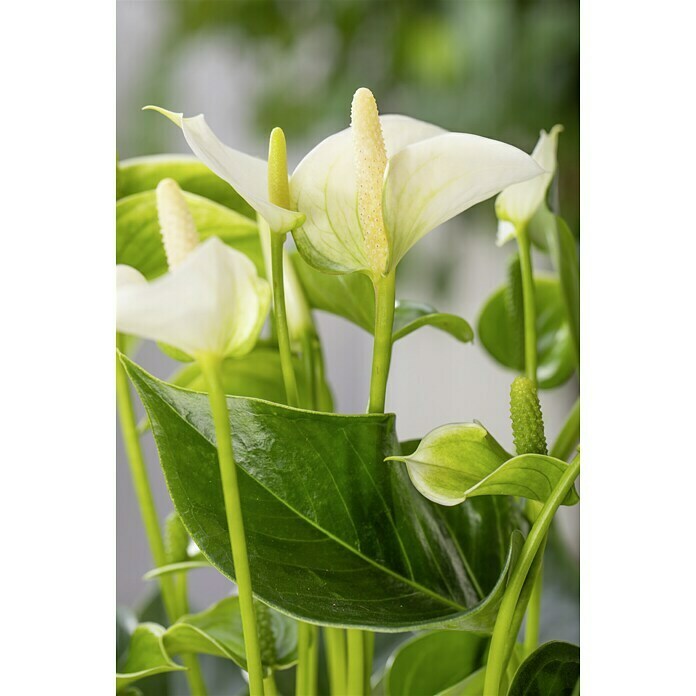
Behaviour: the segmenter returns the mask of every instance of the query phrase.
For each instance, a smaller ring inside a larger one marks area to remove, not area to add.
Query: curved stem
[[[559,459],[566,460],[573,451],[579,440],[580,430],[580,397],[578,397],[567,418],[550,451],[550,455]]]
[[[351,696],[359,696],[364,693],[365,671],[364,640],[362,631],[358,629],[347,629],[347,636],[348,660],[347,694]]]
[[[578,476],[580,468],[580,458],[579,453],[568,467],[545,503],[531,529],[512,573],[498,612],[491,642],[484,686],[484,696],[499,696],[499,689],[502,675],[506,665],[506,655],[510,630],[514,623],[517,605],[526,580],[537,554],[543,545],[555,513]]]
[[[392,349],[392,335],[395,304],[395,270],[391,272],[374,283],[375,297],[375,324],[372,366],[368,413],[383,413],[385,408],[386,392]]]
[[[215,429],[219,464],[228,529],[240,604],[242,627],[246,653],[250,692],[251,696],[263,696],[263,672],[251,583],[251,579],[236,466],[233,452],[229,413],[220,375],[220,361],[208,356],[197,358],[207,383],[209,398]]]
[[[527,622],[525,627],[524,644],[524,650],[525,656],[529,655],[538,647],[543,582],[542,563],[539,568],[536,574],[530,598],[529,597]]]
[[[128,378],[120,359],[116,359],[116,389],[118,413],[122,436],[137,500],[146,535],[154,563],[158,567],[166,565],[166,555],[161,531],[137,429],[137,422],[131,396]],[[175,622],[186,610],[186,606],[177,592],[174,576],[164,575],[159,578],[160,588],[165,609],[170,623]],[[187,669],[186,676],[191,692],[194,696],[204,696],[207,692],[198,660],[195,654],[187,654],[181,657]]]
[[[525,374],[536,386],[537,380],[537,347],[535,290],[531,258],[531,245],[526,226],[522,226],[517,229],[517,238],[520,260],[521,275],[523,295],[525,347]]]
[[[286,234],[271,233],[271,253],[272,275],[273,309],[282,371],[288,405],[295,407],[299,407],[299,396],[295,373],[293,368],[285,301],[283,256],[283,250]]]

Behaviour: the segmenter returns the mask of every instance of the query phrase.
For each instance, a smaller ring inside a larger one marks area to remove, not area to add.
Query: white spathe
[[[431,230],[472,206],[496,194],[507,187],[540,176],[544,170],[528,154],[508,144],[469,134],[450,133],[434,125],[401,115],[379,116],[388,158],[382,189],[382,206],[385,230],[390,248],[387,272],[393,269],[413,245]],[[201,115],[191,118],[156,107],[145,107],[157,110],[181,127],[192,150],[209,168],[228,182],[267,222],[274,233],[292,230],[298,249],[308,263],[322,270],[337,273],[362,271],[374,276],[358,214],[358,192],[355,168],[355,149],[350,127],[325,139],[302,160],[290,178],[291,205],[297,212],[274,205],[268,199],[267,162],[229,148],[219,141]]]
[[[192,356],[238,357],[249,352],[254,346],[269,310],[271,295],[270,287],[266,281],[258,276],[255,266],[244,254],[227,246],[218,237],[211,237],[199,245],[172,271],[149,282],[135,269],[128,266],[117,266],[117,331],[168,344]]]
[[[501,245],[514,236],[516,229],[528,223],[544,200],[549,186],[555,173],[557,162],[556,156],[558,136],[563,129],[562,125],[555,125],[549,133],[542,130],[538,141],[532,153],[532,157],[544,171],[542,175],[530,180],[505,188],[496,200],[496,214],[500,222],[498,232],[498,244]]]

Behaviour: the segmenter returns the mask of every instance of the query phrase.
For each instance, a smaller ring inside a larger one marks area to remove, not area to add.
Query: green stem
[[[364,686],[365,694],[370,695],[372,686],[371,681],[373,666],[375,635],[373,631],[363,631],[365,663],[364,668],[365,677]]]
[[[344,629],[329,627],[325,627],[323,630],[326,648],[329,675],[331,692],[332,696],[343,696],[346,692],[347,685],[346,642],[346,632]]]
[[[538,646],[540,622],[542,592],[543,586],[543,566],[540,562],[538,571],[536,575],[528,605],[527,622],[525,626],[524,645],[524,649],[525,657],[531,654]]]
[[[550,455],[559,459],[566,460],[573,451],[579,440],[580,432],[580,397],[578,397],[567,418],[550,451]]]
[[[484,696],[499,696],[499,689],[502,675],[506,665],[506,656],[510,630],[514,623],[517,605],[531,567],[540,549],[544,543],[554,515],[578,476],[580,468],[580,458],[579,453],[570,464],[548,498],[532,527],[513,570],[499,609],[491,641],[484,687]]]
[[[537,380],[537,347],[535,290],[531,257],[531,245],[525,224],[517,229],[517,238],[519,253],[523,296],[525,340],[525,369],[526,375],[536,386]]]
[[[311,639],[308,655],[307,680],[307,692],[308,696],[317,696],[318,692],[318,678],[319,656],[319,627],[315,625],[310,625]]]
[[[278,694],[277,687],[275,681],[274,674],[271,672],[269,676],[264,678],[264,683],[263,681],[264,689],[264,696],[277,696]]]
[[[368,413],[383,413],[385,408],[386,392],[392,349],[392,335],[395,304],[395,270],[391,272],[374,283],[375,297],[375,327]]]
[[[236,465],[234,457],[228,407],[221,381],[220,368],[220,360],[207,356],[200,356],[198,360],[207,383],[210,403],[215,428],[219,465],[228,529],[238,591],[249,678],[250,696],[263,696],[263,673],[252,588]]]
[[[166,564],[166,556],[163,539],[137,430],[137,422],[131,396],[127,374],[118,356],[116,362],[116,383],[117,405],[122,436],[137,500],[147,539],[155,566],[160,567]],[[170,574],[159,577],[159,582],[163,601],[170,624],[176,621],[186,610],[177,591],[174,578]],[[191,693],[195,696],[204,696],[207,692],[198,660],[194,654],[188,654],[181,657],[187,669],[186,676]]]
[[[318,631],[317,627],[307,623],[302,622],[298,622],[298,661],[296,675],[296,694],[302,694],[305,696],[315,696],[317,685],[318,649]]]
[[[364,693],[365,671],[364,640],[362,631],[358,629],[347,629],[347,636],[348,664],[347,687],[347,694],[350,696],[360,696]]]
[[[292,359],[285,301],[283,258],[283,250],[286,234],[271,233],[271,250],[273,309],[282,371],[288,405],[295,407],[299,407],[299,395]]]

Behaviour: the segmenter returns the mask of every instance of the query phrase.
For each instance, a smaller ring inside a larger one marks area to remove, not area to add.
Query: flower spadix
[[[207,124],[202,114],[192,117],[186,117],[181,113],[177,113],[155,106],[147,106],[143,109],[157,111],[168,118],[182,129],[185,139],[196,156],[210,169],[234,188],[238,194],[248,202],[250,206],[266,220],[272,232],[286,233],[304,222],[304,215],[289,207],[272,201],[269,191],[269,181],[277,181],[279,169],[272,171],[270,180],[268,162],[229,147],[221,142]],[[275,141],[280,140],[282,133],[274,133]]]
[[[496,214],[499,220],[498,235],[498,245],[503,244],[515,236],[517,229],[527,225],[545,199],[547,191],[554,176],[557,164],[557,146],[558,136],[563,130],[562,125],[555,125],[549,133],[542,130],[538,141],[532,153],[532,157],[544,171],[542,175],[531,180],[513,185],[502,191],[496,200]]]
[[[170,179],[159,183],[157,191],[158,212],[164,245],[170,267],[169,273],[149,282],[134,267],[117,265],[117,331],[161,342],[178,349],[193,357],[207,356],[220,357],[244,355],[252,349],[267,315],[270,303],[270,288],[267,282],[258,276],[255,266],[244,254],[229,247],[216,237],[211,237],[199,245],[194,224],[178,185]]]
[[[292,175],[290,186],[292,205],[307,216],[304,224],[292,232],[298,248],[309,263],[323,270],[338,273],[363,271],[375,280],[393,270],[410,248],[427,233],[463,211],[497,193],[507,186],[539,176],[543,171],[529,155],[508,144],[469,134],[448,132],[434,125],[400,115],[379,116],[373,94],[362,87],[353,98],[351,127],[327,138],[305,157]]]

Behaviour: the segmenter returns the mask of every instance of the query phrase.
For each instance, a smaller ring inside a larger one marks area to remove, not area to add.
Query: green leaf
[[[508,696],[572,696],[580,679],[580,650],[578,646],[559,641],[551,641],[541,646],[528,657],[518,669],[508,692]]]
[[[559,281],[553,277],[536,275],[535,279],[538,347],[538,379],[540,388],[550,388],[561,385],[575,373],[575,358],[571,335]],[[478,335],[483,346],[494,359],[504,366],[519,372],[524,371],[524,363],[515,347],[519,345],[520,337],[515,334],[517,325],[510,314],[506,296],[506,286],[502,286],[490,296],[485,304],[478,321]]]
[[[450,537],[448,520],[413,488],[403,468],[383,464],[383,457],[397,451],[393,414],[350,416],[310,412],[252,399],[228,397],[235,455],[238,466],[254,593],[265,603],[295,617],[324,624],[371,628],[386,632],[445,626],[490,633],[511,564],[518,553],[524,527],[518,508],[505,499],[498,504],[472,502],[462,507],[458,538]],[[124,363],[149,415],[170,495],[192,538],[210,562],[229,578],[234,578],[210,409],[205,395],[176,388],[152,377],[124,357]],[[468,558],[469,549],[492,548],[484,566],[476,563],[481,554]]]
[[[368,277],[361,273],[334,275],[319,271],[305,262],[297,252],[291,257],[311,307],[340,316],[359,326],[370,333],[374,333],[374,292],[372,284]],[[421,327],[430,326],[448,333],[461,342],[469,342],[473,340],[473,330],[467,321],[457,315],[439,312],[432,305],[404,300],[397,300],[395,308],[393,340],[397,341]]]
[[[163,644],[163,638],[165,630],[162,626],[152,623],[143,623],[136,628],[132,635],[125,659],[118,669],[116,677],[116,687],[117,691],[125,689],[129,684],[145,677],[166,672],[186,670],[183,666],[177,664],[169,656]]]
[[[459,341],[464,343],[473,341],[474,335],[473,330],[467,321],[457,315],[446,313],[441,313],[428,304],[397,300],[395,310],[393,334],[393,341],[397,340],[424,326],[430,326],[450,334]]]
[[[407,694],[422,696],[431,696],[459,682],[476,670],[481,664],[487,640],[474,634],[457,631],[437,631],[418,635],[399,646],[388,660],[384,686],[386,696],[403,696]]]
[[[118,198],[155,189],[162,179],[173,178],[184,191],[204,197],[240,213],[253,220],[256,216],[255,211],[236,192],[229,184],[220,178],[193,156],[173,155],[166,154],[162,155],[133,158],[120,162],[117,168],[117,182]]]
[[[199,613],[183,616],[167,629],[164,635],[164,645],[169,653],[203,653],[232,660],[244,670],[247,666],[241,616],[238,597],[228,597]],[[291,667],[297,660],[297,623],[292,619],[257,602],[256,606],[263,663],[265,668],[272,671]]]
[[[474,496],[518,496],[542,502],[546,500],[568,466],[566,462],[546,455],[528,454],[513,457],[504,450],[483,426],[477,423],[461,423],[438,427],[425,436],[412,454],[387,457],[389,461],[404,462],[414,486],[426,497],[436,503],[448,506],[457,505]],[[579,501],[573,488],[566,497],[564,504],[573,505]]]
[[[149,280],[167,272],[167,264],[158,223],[155,192],[148,191],[128,196],[119,200],[116,205],[116,263],[133,266]],[[263,261],[256,223],[228,208],[196,195],[183,193],[190,209],[202,240],[212,236],[218,236],[226,243],[244,253],[255,263],[259,272],[263,273]]]

